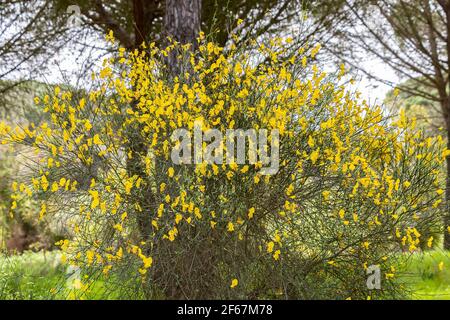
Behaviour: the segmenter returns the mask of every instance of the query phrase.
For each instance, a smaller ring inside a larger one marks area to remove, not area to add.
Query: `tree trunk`
[[[139,48],[139,47],[145,40],[145,35],[147,34],[147,30],[145,30],[144,11],[143,0],[133,0],[133,6],[134,24],[135,44],[135,48]]]
[[[450,233],[447,229],[448,226],[450,226],[450,156],[446,156],[446,188],[445,190],[446,210],[444,218],[444,250],[450,250]],[[446,119],[447,141],[447,149],[450,149],[450,119],[448,114],[446,114]]]
[[[446,168],[445,202],[445,212],[443,221],[444,227],[444,243],[443,245],[445,250],[450,250],[450,234],[447,230],[447,228],[450,224],[450,156],[446,156]],[[439,90],[440,95],[441,99],[441,110],[445,121],[447,136],[447,143],[446,145],[447,149],[450,149],[450,96],[448,96],[445,90],[445,85],[443,89]]]
[[[450,156],[446,156],[446,190],[445,194],[446,206],[446,210],[444,220],[444,250],[450,250],[450,233],[447,229],[450,225]],[[444,88],[443,93],[444,91],[446,97],[443,101],[442,109],[445,120],[447,133],[447,149],[450,149],[450,99],[449,95],[450,93],[450,82],[448,82],[448,88]],[[450,67],[450,1],[438,0],[439,4],[443,7],[445,11],[446,21],[446,40],[447,66]],[[448,93],[446,89],[449,89]]]
[[[182,44],[191,44],[191,50],[195,51],[198,46],[197,40],[201,27],[201,0],[166,0],[166,4],[164,20],[164,35]],[[180,52],[174,51],[169,53],[167,62],[170,72],[174,75],[180,74],[185,71],[183,69],[178,56]]]
[[[200,31],[201,0],[166,0],[165,14],[164,18],[163,43],[166,47],[171,45],[171,41],[175,41],[183,45],[190,44],[190,50],[182,51],[179,46],[169,51],[165,62],[168,69],[167,82],[176,77],[182,77],[187,72],[192,70],[189,66],[190,53],[196,51],[198,47],[197,39]],[[159,285],[165,297],[169,299],[192,298],[183,292],[182,288],[188,288],[192,283],[189,279],[182,277],[178,278],[178,270],[185,271],[192,267],[196,256],[193,247],[183,252],[178,246],[182,245],[163,240],[154,246],[153,253],[155,255],[154,262],[151,287],[155,283]],[[155,156],[155,172],[160,173],[164,172],[167,167],[167,160],[161,156]],[[172,189],[178,186],[172,186],[165,191],[176,195],[177,191]],[[167,178],[163,175],[154,178],[159,185],[159,178]],[[175,262],[172,258],[177,250],[179,252]],[[186,254],[181,258],[178,256]],[[178,172],[177,167],[174,172]],[[185,230],[188,232],[193,230]]]

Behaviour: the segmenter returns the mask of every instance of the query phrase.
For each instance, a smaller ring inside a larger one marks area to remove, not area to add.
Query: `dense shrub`
[[[50,221],[59,210],[69,208],[72,236],[59,242],[63,261],[81,268],[86,277],[80,291],[99,273],[121,280],[121,288],[143,294],[148,298],[346,298],[389,297],[403,294],[395,284],[395,258],[400,251],[416,251],[422,241],[421,230],[434,226],[442,228],[439,208],[443,191],[439,189],[438,172],[445,155],[442,138],[425,137],[404,115],[394,122],[385,117],[380,107],[372,107],[358,100],[339,83],[345,72],[343,66],[337,76],[323,73],[314,62],[319,47],[301,49],[288,55],[289,39],[277,39],[248,51],[239,50],[232,45],[226,50],[201,39],[198,52],[192,53],[188,47],[175,44],[161,50],[152,43],[132,53],[120,48],[116,56],[105,61],[102,70],[92,78],[99,88],[83,95],[55,89],[54,95],[35,100],[52,117],[50,122],[21,129],[0,125],[4,144],[24,144],[35,150],[33,175],[18,183],[13,207],[19,206],[28,193],[41,201],[40,218]],[[235,163],[219,164],[174,165],[170,156],[175,143],[170,138],[175,129],[184,128],[192,131],[195,120],[203,122],[203,129],[216,128],[223,132],[230,128],[279,130],[280,164],[275,175],[261,175],[262,163],[239,165]],[[377,264],[382,270],[382,290],[370,291],[366,285],[366,269]],[[168,74],[165,58],[173,49],[178,53],[183,72],[176,76]]]

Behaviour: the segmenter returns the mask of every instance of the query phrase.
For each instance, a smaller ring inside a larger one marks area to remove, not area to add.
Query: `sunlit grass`
[[[0,255],[0,299],[68,299],[76,297],[70,292],[76,292],[73,286],[73,281],[77,278],[69,273],[65,267],[61,265],[59,252],[27,252],[21,255],[14,255],[10,256]],[[404,284],[409,292],[410,298],[419,300],[440,299],[450,300],[450,251],[436,250],[416,253],[404,260],[403,268],[398,279]],[[118,292],[110,291],[110,286],[106,286],[104,278],[99,278],[94,281],[87,291],[76,298],[93,300],[98,299],[127,299]]]
[[[439,249],[438,250],[415,253],[404,262],[405,269],[401,274],[399,280],[402,281],[410,292],[410,297],[413,299],[423,300],[436,299],[441,299],[450,300],[450,252]]]
[[[41,253],[27,252],[20,255],[0,255],[0,299],[48,299],[52,290],[58,287],[62,280],[64,282],[65,271],[65,267],[61,266],[59,262],[59,256],[58,252],[51,252]]]
[[[106,299],[135,299],[140,297],[126,290],[122,287],[123,281],[109,277],[107,282],[104,275],[95,275],[92,279],[86,278],[72,268],[68,268],[61,263],[61,256],[60,251],[44,252],[33,252],[29,251],[19,255],[8,255],[0,254],[0,300],[31,300],[54,299],[58,300],[77,299],[89,300]]]

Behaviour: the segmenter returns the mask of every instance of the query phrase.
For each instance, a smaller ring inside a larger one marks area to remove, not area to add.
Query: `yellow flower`
[[[145,275],[147,272],[147,270],[143,268],[139,268],[138,270],[141,275]]]
[[[238,281],[235,277],[235,279],[232,279],[231,283],[230,288],[234,288],[238,285]]]
[[[62,187],[64,187],[66,184],[66,180],[67,182],[66,178],[62,177],[59,182],[59,186]]]
[[[281,252],[280,250],[276,250],[274,254],[273,255],[274,260],[278,260],[279,258],[279,256]]]
[[[319,149],[317,149],[311,153],[310,158],[311,162],[314,164],[315,164],[319,156]]]
[[[57,183],[55,182],[53,182],[52,185],[51,191],[54,192],[58,191],[59,187]]]
[[[89,190],[89,192],[91,196],[91,209],[94,209],[100,204],[99,195],[98,191],[94,190]]]
[[[254,207],[253,207],[249,209],[248,214],[248,218],[251,219],[252,219],[254,215],[255,209]]]
[[[270,253],[273,251],[274,247],[274,242],[272,241],[268,243],[267,244],[267,252]]]
[[[316,45],[311,51],[311,58],[314,58],[318,52],[319,52],[321,48],[321,44],[320,43]]]
[[[103,274],[108,275],[110,270],[111,270],[112,266],[113,265],[108,265],[104,267],[102,271]]]
[[[427,242],[427,246],[430,248],[431,248],[433,243],[433,239],[434,239],[432,235],[428,240]]]
[[[450,154],[450,150],[449,149],[445,149],[442,153],[442,157],[445,158],[449,156]]]
[[[289,196],[291,195],[294,190],[294,185],[292,184],[290,184],[286,190],[286,195]]]
[[[101,145],[103,143],[98,134],[95,134],[93,138],[93,143],[97,145]]]
[[[91,250],[88,250],[86,253],[87,261],[88,265],[91,265],[93,263],[95,252]]]
[[[89,131],[92,127],[92,126],[89,120],[86,120],[84,126],[86,131]]]
[[[174,175],[174,168],[172,167],[171,166],[168,170],[168,175],[169,177],[173,177]]]
[[[45,203],[44,202],[41,206],[41,209],[39,215],[39,219],[42,219],[47,211],[47,208]]]
[[[194,212],[195,216],[199,219],[203,218],[202,217],[200,210],[197,206],[194,210]]]
[[[127,180],[124,185],[125,187],[125,192],[126,194],[130,194],[131,190],[133,186],[133,182],[131,180]]]
[[[142,259],[144,265],[144,269],[145,267],[146,269],[151,267],[152,263],[153,262],[152,257],[147,257],[143,256]]]
[[[315,143],[314,138],[313,140],[312,136],[309,136],[308,139],[308,144],[311,148],[314,147]]]
[[[433,208],[437,208],[442,201],[442,199],[439,199],[435,201],[432,205]]]
[[[74,281],[73,279],[72,285],[74,289],[81,289],[83,285],[80,279],[75,279]]]
[[[238,75],[240,75],[241,74],[243,70],[241,65],[240,62],[237,62],[234,68],[234,72]]]

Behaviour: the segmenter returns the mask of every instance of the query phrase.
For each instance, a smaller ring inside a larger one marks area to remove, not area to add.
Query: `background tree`
[[[0,104],[4,109],[16,106],[6,93],[23,82],[43,74],[44,69],[46,69],[51,61],[51,57],[56,55],[71,39],[75,39],[76,35],[67,35],[65,25],[67,21],[66,17],[60,16],[51,10],[51,1],[6,1],[2,0],[0,3],[0,80],[9,79],[13,79],[16,81],[0,81]]]
[[[443,119],[439,102],[430,100],[422,96],[416,96],[404,91],[396,92],[399,90],[391,89],[386,95],[383,102],[384,104],[392,114],[397,113],[403,109],[408,117],[414,117],[417,121],[418,126],[430,135],[430,136],[440,134],[445,130],[445,124]],[[406,86],[410,86],[408,79],[407,81],[403,82],[398,85],[399,87]]]
[[[93,0],[85,0],[77,1],[76,5],[80,7],[79,28],[67,23],[70,15],[67,10],[74,2],[66,0],[39,0],[27,1],[1,0],[0,5],[0,15],[2,29],[0,33],[0,80],[11,79],[23,81],[40,77],[48,68],[49,62],[68,52],[76,52],[80,57],[94,50],[97,56],[78,61],[80,68],[89,69],[94,61],[98,61],[98,57],[109,52],[111,48],[101,41],[104,34],[112,30],[119,45],[129,49],[137,48],[142,42],[158,41],[162,38],[166,0],[111,0],[107,1]],[[320,41],[324,43],[329,41],[331,35],[328,31],[344,21],[345,14],[342,10],[344,1],[266,0],[262,1],[250,0],[202,0],[201,5],[201,29],[211,36],[220,46],[225,46],[231,32],[236,26],[233,22],[243,18],[241,41],[288,32],[298,36],[295,43],[299,46],[307,42]],[[0,85],[1,92],[5,92],[12,86],[16,85],[17,81]],[[305,13],[309,13],[309,18],[305,19]]]
[[[328,49],[349,64],[371,77],[376,78],[373,72],[364,68],[363,61],[371,57],[378,59],[394,70],[402,80],[409,80],[402,83],[398,88],[405,93],[424,98],[439,105],[439,113],[445,124],[448,146],[450,150],[450,108],[449,83],[450,17],[450,0],[374,0],[370,1],[346,0],[346,6],[349,10],[347,27],[335,33],[342,41],[336,42],[334,47],[329,45]],[[444,222],[445,226],[450,225],[450,155],[447,159],[446,189],[447,209],[449,213]],[[450,233],[445,232],[444,241],[444,247],[450,250]]]
[[[163,34],[167,37],[182,44],[190,44],[193,51],[195,51],[198,46],[198,38],[201,27],[201,0],[186,1],[166,0],[166,4],[164,20],[164,30]],[[178,73],[183,71],[180,68],[181,64],[178,62],[179,58],[177,52],[170,52],[168,59],[168,64],[173,73]]]

